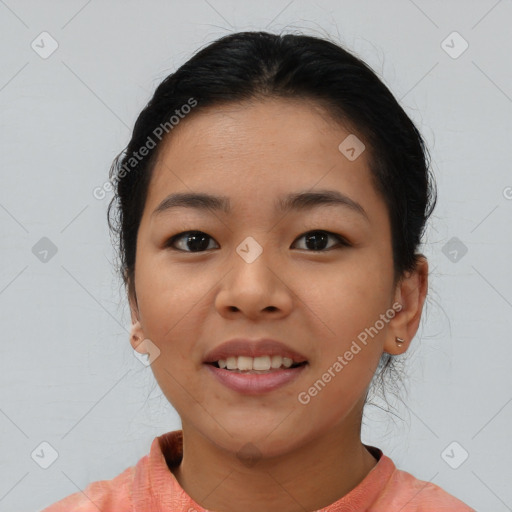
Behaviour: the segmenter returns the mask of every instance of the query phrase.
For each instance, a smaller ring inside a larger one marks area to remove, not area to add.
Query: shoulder
[[[149,453],[140,458],[136,465],[129,467],[112,479],[97,481],[90,484],[82,491],[70,495],[42,510],[41,512],[113,512],[137,510],[160,510],[162,500],[181,499],[183,493],[168,466],[176,464],[182,455],[181,440],[181,431],[172,431],[153,439]],[[162,443],[169,450],[165,457],[162,451]]]
[[[83,491],[77,492],[66,497],[44,509],[40,512],[98,512],[98,510],[105,512],[120,510],[131,510],[133,482],[136,470],[135,465],[126,469],[121,473],[115,477],[109,480],[103,480],[90,483]]]
[[[377,512],[381,510],[401,510],[401,512],[476,512],[470,507],[437,485],[427,481],[419,480],[409,473],[395,468],[385,487],[379,497],[370,510]]]

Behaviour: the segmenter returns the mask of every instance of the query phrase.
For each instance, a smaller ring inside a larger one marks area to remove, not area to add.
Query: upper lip
[[[255,340],[237,338],[226,341],[206,353],[203,363],[214,363],[221,359],[225,360],[229,357],[244,356],[255,357],[267,355],[271,356],[278,355],[292,359],[294,363],[302,363],[308,359],[280,341],[266,338]]]

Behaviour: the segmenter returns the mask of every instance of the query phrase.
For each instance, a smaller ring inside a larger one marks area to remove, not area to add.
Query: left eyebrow
[[[369,222],[368,216],[362,205],[345,195],[335,190],[320,190],[315,192],[305,191],[289,194],[279,198],[275,203],[275,209],[283,213],[290,211],[303,211],[312,209],[323,206],[334,206],[346,208],[361,215]],[[151,215],[159,215],[172,209],[182,207],[214,212],[221,211],[227,214],[231,212],[230,197],[205,193],[193,192],[195,193],[175,193],[171,194],[164,199],[152,213]]]

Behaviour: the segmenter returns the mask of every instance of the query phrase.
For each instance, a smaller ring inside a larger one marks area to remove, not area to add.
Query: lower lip
[[[233,390],[243,394],[259,394],[269,392],[277,389],[293,381],[304,371],[308,364],[306,364],[295,368],[275,370],[268,373],[261,374],[249,373],[239,373],[224,369],[218,368],[210,364],[205,364],[210,372],[223,384]]]

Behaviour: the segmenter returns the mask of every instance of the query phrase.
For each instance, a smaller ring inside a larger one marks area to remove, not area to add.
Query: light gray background
[[[136,117],[162,79],[190,57],[194,51],[222,35],[239,30],[299,31],[320,36],[329,34],[368,62],[384,81],[418,125],[431,149],[440,197],[422,249],[431,262],[430,292],[421,327],[411,349],[403,398],[406,406],[398,404],[401,420],[374,407],[367,410],[362,441],[380,447],[402,469],[437,484],[480,511],[499,512],[512,510],[511,432],[512,416],[511,346],[512,310],[511,243],[512,195],[511,150],[512,115],[512,1],[352,1],[260,0],[255,2],[227,0],[153,1],[0,1],[0,220],[1,228],[0,305],[2,340],[0,344],[0,511],[36,511],[98,480],[112,478],[147,454],[153,437],[180,427],[179,419],[157,386],[150,369],[134,357],[129,341],[130,315],[115,271],[106,218],[108,199],[95,200],[92,189],[105,183],[112,158],[126,145]],[[57,253],[44,263],[32,251],[43,236],[57,246]],[[50,39],[40,40],[45,30],[58,42],[58,49],[45,60],[30,46],[33,41],[49,50]],[[47,470],[39,466],[51,452],[42,442],[48,442],[60,456]],[[470,45],[457,59],[443,49],[457,54],[463,47],[454,30]],[[464,449],[470,456],[456,469],[451,468],[464,458]]]

